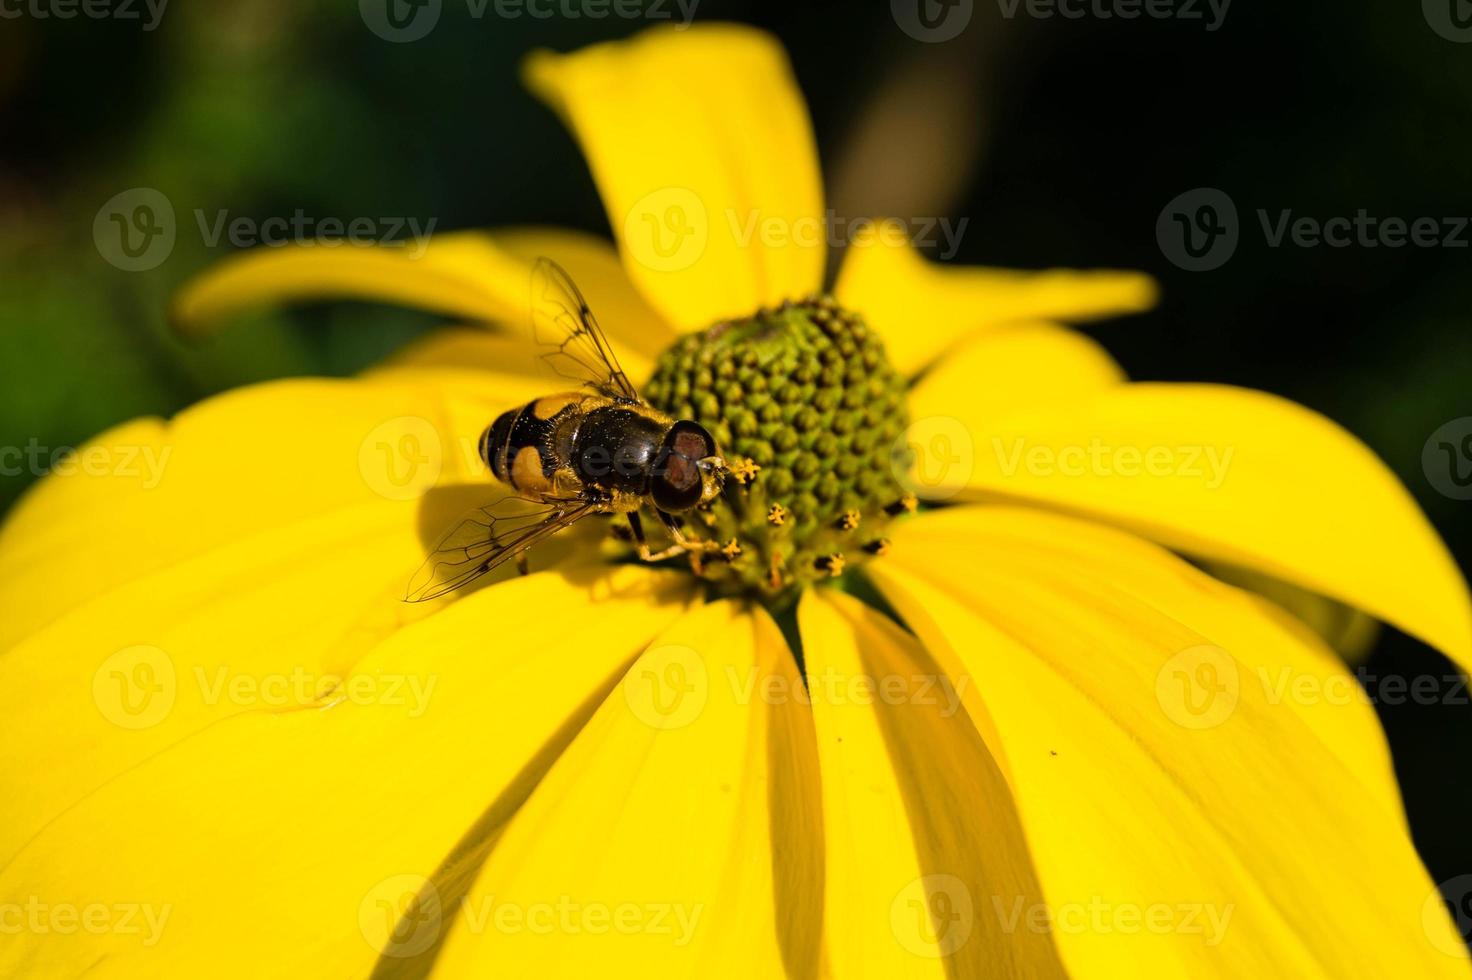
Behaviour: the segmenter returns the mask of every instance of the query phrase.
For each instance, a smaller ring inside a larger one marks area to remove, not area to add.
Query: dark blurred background
[[[1106,266],[1146,269],[1161,280],[1165,299],[1155,313],[1089,328],[1138,379],[1225,381],[1274,391],[1328,414],[1372,445],[1414,493],[1466,568],[1472,567],[1472,503],[1439,493],[1421,462],[1432,431],[1472,412],[1470,230],[1455,247],[1271,247],[1255,214],[1436,219],[1444,234],[1472,212],[1472,32],[1466,0],[1361,5],[1315,0],[1287,4],[1178,2],[1173,17],[1069,17],[1023,0],[923,0],[870,3],[760,3],[696,0],[696,20],[742,19],[771,29],[786,42],[813,113],[834,209],[840,214],[934,215],[968,219],[953,261],[1021,267]],[[539,45],[561,50],[643,29],[648,19],[472,16],[466,0],[445,0],[436,28],[412,43],[390,43],[373,32],[352,0],[246,0],[168,5],[158,18],[139,0],[128,4],[135,19],[37,16],[50,0],[5,0],[0,48],[0,446],[68,447],[132,415],[167,414],[221,389],[288,374],[348,374],[375,361],[433,322],[423,314],[346,303],[259,314],[199,346],[172,339],[163,314],[173,289],[231,249],[204,243],[192,212],[238,216],[412,216],[445,229],[550,222],[607,232],[593,184],[569,135],[517,82],[520,57]],[[1472,871],[1472,843],[1463,831],[1472,801],[1464,754],[1472,744],[1472,710],[1463,705],[1382,705],[1418,843],[1438,881]],[[139,186],[162,191],[178,213],[178,241],[162,265],[136,273],[114,267],[94,244],[93,219],[112,196]],[[1241,216],[1236,252],[1207,272],[1178,269],[1157,236],[1157,217],[1176,196],[1203,186],[1225,192]],[[1447,675],[1449,665],[1417,643],[1384,630],[1363,669],[1373,675]],[[0,475],[0,513],[38,475],[26,471]]]

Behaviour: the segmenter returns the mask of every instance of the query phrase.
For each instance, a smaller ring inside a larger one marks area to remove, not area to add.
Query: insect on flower
[[[696,564],[703,552],[719,548],[714,542],[687,539],[674,515],[688,512],[719,495],[727,468],[710,433],[695,421],[673,419],[645,402],[627,377],[584,298],[564,269],[543,257],[533,267],[530,305],[535,339],[551,349],[542,355],[560,375],[583,383],[580,389],[547,395],[500,414],[479,437],[479,454],[495,477],[515,492],[474,512],[444,538],[409,583],[407,601],[428,601],[464,586],[509,559],[517,558],[524,573],[526,552],[537,543],[591,514],[625,514],[640,559],[649,563],[687,553]],[[647,543],[639,511],[648,506],[673,540],[668,548],[654,553]]]

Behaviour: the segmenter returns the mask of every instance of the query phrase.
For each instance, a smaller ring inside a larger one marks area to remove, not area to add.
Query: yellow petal
[[[127,449],[143,446],[133,463],[144,477],[129,477],[119,466],[46,479],[19,507],[0,535],[0,638],[3,712],[13,723],[49,733],[43,751],[1,739],[0,754],[8,766],[60,774],[78,770],[99,784],[142,757],[219,720],[229,702],[180,697],[162,718],[130,710],[165,679],[219,671],[344,673],[379,639],[434,610],[401,602],[410,578],[431,545],[470,510],[507,494],[484,474],[470,475],[475,435],[498,408],[449,383],[420,387],[363,382],[293,381],[247,388],[196,406],[170,424],[136,423],[93,443],[119,462]],[[589,524],[567,532],[534,551],[533,568],[592,554],[603,528]],[[37,814],[55,813],[94,785],[34,779],[15,792]],[[140,715],[122,739],[113,724],[118,715]],[[78,756],[91,763],[80,771],[68,761]],[[509,566],[481,583],[515,574]],[[25,833],[18,819],[5,829]]]
[[[49,722],[10,728],[0,777],[7,806],[0,904],[36,909],[40,927],[9,935],[0,948],[3,975],[197,976],[218,975],[367,976],[380,960],[406,951],[389,931],[404,898],[452,857],[490,838],[649,638],[681,612],[668,577],[628,567],[595,588],[546,572],[480,592],[424,620],[395,630],[344,672],[336,695],[321,704],[296,703],[297,675],[264,656],[229,661],[225,676],[196,677],[179,662],[173,712],[218,695],[215,721],[160,749],[149,748],[138,731],[101,721],[86,677],[54,676],[29,695],[56,702]],[[222,618],[218,630],[245,633],[263,650],[273,643],[276,615],[255,596],[255,620]],[[58,751],[52,742],[74,723],[87,728],[87,747]],[[87,789],[69,802],[34,782]],[[109,763],[130,742],[132,761],[122,769]],[[313,660],[298,663],[308,681],[322,679]],[[103,925],[84,928],[66,916],[91,915]],[[21,699],[6,676],[6,712]],[[70,660],[73,648],[57,646],[51,652]],[[138,627],[115,624],[119,636]]]
[[[798,613],[821,766],[826,853],[825,948],[833,978],[877,978],[969,976],[1065,976],[1048,934],[1029,930],[1005,930],[992,902],[1041,904],[1042,893],[1007,783],[963,708],[961,692],[972,678],[942,673],[917,642],[880,613],[832,589],[806,592]]]
[[[810,717],[795,696],[802,687],[790,655],[770,619],[725,601],[694,611],[658,638],[632,667],[512,820],[451,923],[435,969],[447,976],[772,977],[786,976],[816,977],[818,894],[807,861],[823,847],[815,817],[816,771]]]
[[[1181,551],[1250,568],[1356,606],[1441,649],[1465,669],[1472,667],[1472,603],[1454,561],[1408,492],[1366,446],[1326,418],[1275,396],[1226,386],[1152,383],[1110,387],[1051,406],[1024,404],[1008,415],[973,416],[968,406],[975,394],[965,376],[939,372],[916,387],[910,407],[914,416],[944,415],[959,420],[955,467],[932,478],[935,495],[995,495],[1063,508],[1117,523]]]
[[[883,335],[892,365],[906,375],[919,372],[959,339],[974,331],[1016,321],[1043,320],[1075,321],[1145,311],[1154,305],[1158,291],[1152,278],[1135,272],[1054,270],[1035,272],[976,267],[950,267],[927,262],[912,248],[901,225],[887,222],[877,226],[872,234],[859,237],[846,253],[835,292],[839,303],[862,314]]]
[[[1312,592],[1263,573],[1220,562],[1207,561],[1202,564],[1210,574],[1223,581],[1257,593],[1279,606],[1312,630],[1344,659],[1352,663],[1361,663],[1366,659],[1381,633],[1381,627],[1378,621],[1360,610],[1316,592]]]
[[[317,243],[250,249],[225,258],[186,285],[175,297],[170,316],[179,328],[187,332],[201,332],[243,309],[306,300],[341,299],[367,300],[411,307],[465,319],[492,322],[508,319],[527,291],[529,272],[521,261],[498,248],[489,236],[476,231],[434,236],[422,244],[359,246]]]
[[[207,570],[209,554],[235,548],[243,565],[271,562],[265,547],[292,553],[366,545],[371,534],[383,552],[374,567],[406,581],[424,549],[465,511],[505,495],[476,456],[477,436],[498,412],[546,392],[540,381],[477,372],[473,383],[462,385],[446,374],[428,374],[415,383],[292,380],[243,388],[193,406],[168,423],[145,419],[108,432],[80,449],[73,470],[43,479],[10,514],[0,534],[0,650],[87,601],[198,559]],[[185,579],[186,592],[218,590],[221,577],[239,573],[230,566]],[[326,583],[300,582],[305,605]]]
[[[1341,660],[1325,648],[1322,640],[1280,609],[1257,596],[1221,584],[1150,543],[1128,533],[1075,518],[1009,505],[950,508],[906,523],[900,528],[917,553],[929,548],[970,547],[990,556],[995,552],[1016,566],[1030,560],[1067,562],[1092,568],[1108,568],[1112,583],[1229,647],[1279,703],[1300,714],[1328,748],[1342,756],[1346,767],[1367,778],[1367,784],[1392,811],[1400,808],[1398,789],[1384,735],[1375,712],[1354,692],[1358,685]],[[1311,677],[1317,690],[1335,692],[1335,697],[1289,697],[1290,680]],[[1203,587],[1219,599],[1213,604],[1202,604],[1196,599]]]
[[[376,380],[439,383],[453,378],[468,386],[495,386],[507,375],[517,376],[516,391],[533,384],[540,395],[564,391],[579,384],[556,370],[544,356],[552,348],[529,343],[525,337],[515,334],[491,332],[471,327],[458,327],[436,330],[396,351],[390,358],[367,371],[364,376]],[[622,368],[636,385],[651,374],[653,362],[640,353],[621,346],[615,352]]]
[[[595,316],[616,347],[625,369],[636,381],[646,376],[646,370],[637,371],[633,358],[654,359],[678,339],[678,331],[644,297],[626,272],[618,254],[608,239],[580,232],[546,227],[498,229],[493,235],[499,246],[529,264],[539,257],[549,257],[564,267],[584,294]]]
[[[675,333],[634,290],[609,243],[586,233],[548,228],[512,228],[490,232],[455,232],[431,237],[424,246],[328,247],[321,244],[252,249],[223,260],[187,284],[176,297],[172,313],[177,324],[186,332],[203,332],[243,309],[306,300],[354,299],[408,306],[471,321],[504,324],[516,338],[529,338],[531,267],[536,258],[546,256],[561,264],[579,286],[606,332],[619,347],[653,357],[673,341]],[[530,356],[511,349],[507,367],[517,371]]]
[[[987,421],[1034,405],[1048,407],[1089,396],[1099,390],[1115,386],[1125,380],[1124,372],[1099,343],[1069,327],[1047,323],[1019,323],[1002,325],[967,338],[927,372],[915,386],[910,403],[912,421],[954,410],[954,391],[967,391],[964,421],[969,426],[984,426]]]
[[[1468,976],[1467,960],[1447,955],[1457,938],[1445,913],[1422,917],[1434,891],[1387,791],[1383,758],[1369,758],[1368,707],[1351,698],[1343,703],[1304,700],[1292,679],[1307,677],[1321,694],[1339,669],[1306,631],[1283,629],[1283,618],[1261,614],[1259,601],[1215,582],[1166,553],[1076,520],[1008,508],[964,508],[943,516],[918,518],[895,531],[893,554],[869,567],[881,590],[949,672],[974,676],[992,724],[978,727],[1006,768],[1043,887],[1055,939],[1071,976]]]
[[[806,109],[783,51],[772,37],[744,26],[699,25],[687,30],[651,29],[627,41],[599,44],[565,56],[539,52],[526,62],[527,84],[561,114],[578,139],[597,182],[628,273],[656,308],[680,328],[693,329],[818,289],[826,256],[820,172]]]

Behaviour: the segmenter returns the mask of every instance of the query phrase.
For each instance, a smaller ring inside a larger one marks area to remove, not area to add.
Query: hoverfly
[[[581,389],[544,396],[500,415],[480,435],[479,454],[497,480],[507,485],[514,493],[471,514],[442,540],[410,582],[407,601],[430,600],[462,587],[509,559],[516,558],[524,572],[527,549],[592,514],[625,514],[640,558],[652,562],[688,552],[694,556],[716,545],[684,537],[676,517],[719,495],[726,466],[711,435],[695,421],[670,419],[643,400],[624,372],[583,296],[565,270],[547,258],[539,258],[532,274],[531,309],[535,339],[550,348],[543,356],[561,375],[582,382]],[[638,511],[650,506],[674,543],[660,552],[650,551]]]

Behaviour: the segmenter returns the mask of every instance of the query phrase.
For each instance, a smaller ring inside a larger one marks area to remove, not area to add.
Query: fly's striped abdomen
[[[482,459],[488,466],[496,478],[504,482],[509,482],[506,469],[507,461],[506,450],[509,446],[509,436],[520,413],[524,410],[524,406],[503,413],[481,434],[479,445],[479,452]]]
[[[541,398],[503,413],[482,434],[479,453],[497,478],[524,496],[537,499],[555,492],[554,475],[568,468],[568,445],[587,396],[579,393],[569,393]]]

